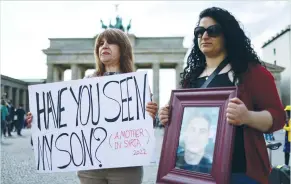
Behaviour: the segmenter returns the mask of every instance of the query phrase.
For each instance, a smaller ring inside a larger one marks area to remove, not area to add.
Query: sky
[[[187,48],[191,46],[193,30],[197,23],[199,13],[207,7],[216,6],[227,9],[240,21],[246,33],[246,35],[250,37],[255,50],[263,60],[261,53],[261,45],[288,25],[291,24],[291,3],[287,1],[256,1],[149,1],[145,2],[141,1],[46,1],[0,1],[0,28],[0,52],[1,74],[20,79],[42,79],[46,78],[46,56],[41,50],[49,47],[49,42],[48,38],[87,38],[93,37],[101,31],[100,18],[107,24],[111,18],[114,21],[116,13],[114,4],[119,4],[119,14],[123,19],[125,25],[132,19],[132,27],[130,33],[144,37],[182,36],[185,37],[183,47]],[[161,94],[175,87],[174,82],[163,86],[165,80],[169,77],[175,81],[175,73],[172,69],[167,71],[161,71],[160,86]],[[65,76],[66,80],[70,80],[70,71],[66,71]],[[150,78],[150,86],[152,86],[152,72],[149,70]]]

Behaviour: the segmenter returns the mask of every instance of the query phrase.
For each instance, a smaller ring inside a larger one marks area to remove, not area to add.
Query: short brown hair
[[[96,71],[98,76],[102,76],[105,72],[105,68],[103,63],[100,60],[99,56],[99,52],[100,42],[104,39],[106,39],[109,43],[113,43],[118,45],[120,49],[120,69],[122,73],[125,73],[134,72],[133,55],[132,47],[129,39],[127,35],[122,31],[118,29],[110,28],[99,34],[95,41],[95,48],[94,53],[96,61]]]

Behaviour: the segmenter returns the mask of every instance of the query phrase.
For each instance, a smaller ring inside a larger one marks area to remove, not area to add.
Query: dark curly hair
[[[227,56],[232,67],[234,74],[234,80],[239,82],[241,82],[242,74],[247,71],[249,63],[262,64],[258,56],[252,47],[250,39],[246,36],[239,23],[231,13],[221,8],[216,7],[212,7],[204,10],[200,13],[199,18],[197,25],[198,26],[201,19],[205,17],[209,17],[215,20],[222,28],[224,36],[225,42],[225,47],[228,55]],[[180,74],[181,79],[180,85],[183,87],[188,87],[195,86],[196,80],[201,74],[204,70],[206,66],[206,60],[204,54],[200,50],[198,46],[198,38],[194,37],[193,43],[193,47],[187,61],[187,65],[184,70],[184,72]]]

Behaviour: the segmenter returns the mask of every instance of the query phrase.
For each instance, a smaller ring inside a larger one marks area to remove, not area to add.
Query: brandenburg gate
[[[179,86],[179,75],[183,69],[183,62],[187,49],[183,47],[183,43],[184,37],[137,37],[132,34],[128,34],[133,48],[135,65],[136,69],[153,69],[153,94],[159,94],[159,69],[176,69],[176,86]],[[83,78],[86,70],[95,68],[95,61],[93,52],[94,50],[95,38],[49,38],[50,42],[50,47],[42,51],[47,55],[47,82],[55,82],[64,80],[64,71],[71,68],[71,79],[74,80]],[[159,101],[159,95],[154,95],[154,101],[158,103]]]

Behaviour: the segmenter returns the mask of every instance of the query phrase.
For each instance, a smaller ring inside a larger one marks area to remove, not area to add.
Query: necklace
[[[206,76],[205,80],[207,80],[209,76],[207,70],[209,68],[206,67],[205,73],[206,71]]]
[[[115,75],[115,74],[119,74],[121,72],[104,72],[104,76]]]

